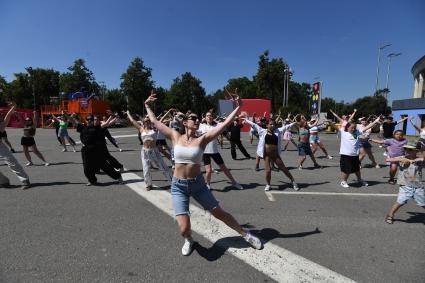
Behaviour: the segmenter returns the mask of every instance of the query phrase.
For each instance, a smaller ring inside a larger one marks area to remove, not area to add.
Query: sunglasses
[[[199,120],[197,116],[190,116],[186,118],[189,120],[195,121]]]

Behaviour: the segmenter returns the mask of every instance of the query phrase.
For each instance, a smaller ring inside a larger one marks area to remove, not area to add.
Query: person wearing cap
[[[392,206],[390,211],[386,216],[385,220],[387,224],[393,224],[394,220],[394,216],[401,206],[407,203],[407,200],[414,199],[419,206],[425,208],[425,185],[422,176],[422,171],[425,164],[423,157],[417,158],[417,153],[419,149],[416,142],[410,141],[403,146],[406,152],[405,156],[391,158],[387,158],[387,162],[397,162],[399,165],[399,170],[397,182],[400,185],[397,200]]]
[[[367,131],[363,130],[367,127],[368,123],[368,122],[366,117],[362,117],[358,119],[359,123],[358,125],[357,123],[357,130],[361,131],[363,133],[359,136],[360,148],[360,156],[359,154],[360,166],[363,159],[364,159],[366,155],[368,156],[372,163],[372,167],[379,168],[380,168],[379,164],[377,164],[377,163],[374,156],[372,152],[372,146],[370,142],[369,141],[372,130],[370,127]]]
[[[33,119],[27,116],[24,120],[18,112],[16,115],[23,128],[23,135],[21,139],[21,144],[23,147],[24,154],[28,162],[25,166],[32,166],[33,164],[31,157],[29,153],[29,148],[32,148],[33,153],[43,161],[45,166],[49,166],[50,165],[45,159],[41,152],[37,148],[34,137],[36,132],[37,124],[36,120],[37,116],[37,111],[33,111]]]

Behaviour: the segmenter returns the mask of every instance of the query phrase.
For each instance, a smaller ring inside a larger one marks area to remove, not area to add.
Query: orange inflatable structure
[[[105,115],[110,108],[111,104],[109,102],[100,100],[94,98],[92,99],[82,98],[78,98],[73,100],[62,100],[59,106],[53,105],[45,105],[41,106],[41,115],[42,127],[44,127],[44,123],[48,117],[52,114],[56,116],[62,115],[62,112],[66,112],[69,116],[70,115],[75,112],[83,122],[89,114],[101,116]]]

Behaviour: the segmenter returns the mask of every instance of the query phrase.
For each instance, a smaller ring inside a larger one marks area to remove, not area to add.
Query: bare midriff
[[[175,166],[174,173],[174,177],[181,179],[191,179],[196,177],[200,175],[201,173],[201,165],[199,164],[188,164],[190,163],[182,164],[176,163]]]

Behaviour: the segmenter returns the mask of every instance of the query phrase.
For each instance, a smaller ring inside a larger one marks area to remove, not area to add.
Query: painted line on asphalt
[[[272,192],[268,191],[270,192],[266,192],[267,197],[270,199],[269,195],[275,194],[294,195],[313,195],[334,196],[361,196],[386,197],[395,197],[399,195],[397,194],[389,194],[369,193],[348,193],[328,192],[292,192],[278,191]]]
[[[192,230],[211,242],[226,248],[228,253],[234,256],[278,282],[354,282],[354,281],[327,268],[276,245],[270,242],[266,243],[263,250],[259,251],[252,248],[246,248],[243,239],[236,237],[237,233],[220,221],[216,219],[202,209],[192,204],[190,205]],[[146,187],[141,177],[136,174],[128,172],[122,174],[124,181],[131,180],[132,182],[126,185],[142,197],[170,216],[174,218],[171,195],[168,191],[159,190],[150,191],[146,191]],[[177,244],[176,249],[180,249],[180,245],[183,241]],[[141,182],[134,182],[139,179]]]

